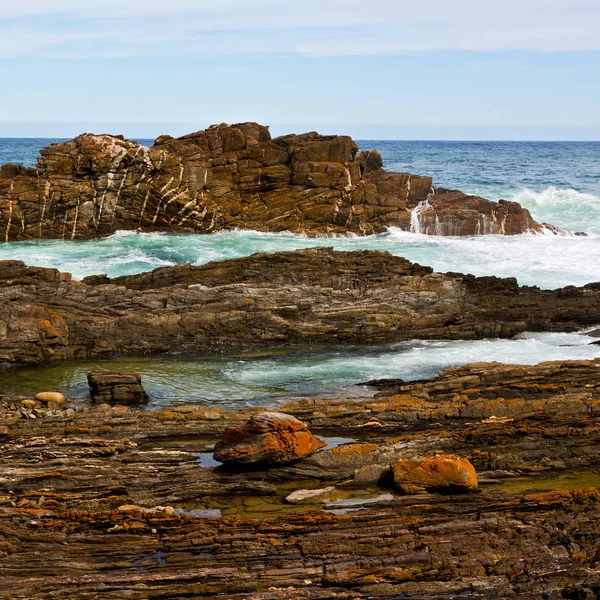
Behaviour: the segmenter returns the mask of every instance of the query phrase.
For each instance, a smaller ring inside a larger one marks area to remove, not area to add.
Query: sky
[[[254,121],[269,125],[273,134],[308,131],[351,134],[358,139],[521,139],[600,140],[600,0],[131,0],[0,0],[0,137],[71,137],[83,131],[121,133],[131,137],[151,138],[164,133],[179,135],[204,128],[212,123]]]

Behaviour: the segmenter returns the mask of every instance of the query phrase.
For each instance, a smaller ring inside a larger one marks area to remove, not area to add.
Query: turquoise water
[[[361,148],[379,148],[387,169],[433,175],[435,185],[459,189],[494,199],[514,199],[528,207],[537,220],[589,233],[589,237],[532,235],[459,238],[424,236],[392,228],[384,234],[359,238],[312,239],[289,234],[268,234],[249,231],[224,232],[210,235],[144,234],[123,231],[102,240],[65,242],[52,240],[0,244],[0,259],[22,259],[28,264],[52,267],[73,273],[76,278],[104,272],[113,277],[180,263],[198,264],[263,252],[329,245],[341,250],[381,249],[442,271],[516,277],[521,284],[551,288],[600,281],[600,143],[414,142],[362,141]],[[600,346],[589,346],[591,338],[578,334],[528,334],[514,340],[446,341],[414,341],[381,347],[359,348],[342,347],[281,349],[269,356],[250,354],[214,357],[122,358],[105,361],[69,363],[0,375],[0,389],[30,395],[48,386],[78,398],[87,395],[86,373],[96,366],[139,370],[155,405],[194,401],[234,407],[247,404],[276,405],[292,397],[326,393],[359,395],[367,392],[351,386],[361,381],[385,377],[416,379],[432,376],[445,367],[477,361],[495,361],[532,364],[545,360],[599,358]],[[12,161],[32,165],[47,140],[0,140],[0,162]]]
[[[57,363],[46,367],[27,368],[12,372],[0,372],[0,390],[32,397],[39,391],[47,389],[60,390],[71,398],[86,397],[88,393],[86,374],[97,368],[135,371],[140,373],[153,406],[191,402],[197,402],[234,408],[249,405],[274,406],[290,401],[290,397],[325,394],[359,397],[370,396],[372,392],[354,385],[371,379],[386,378],[420,379],[433,376],[446,367],[481,361],[534,364],[547,360],[590,359],[600,357],[600,346],[588,344],[595,339],[579,333],[529,333],[512,340],[446,341],[409,341],[383,346],[359,347],[325,347],[281,348],[258,354],[247,352],[233,355],[213,356],[128,357],[100,360]]]
[[[377,148],[382,152],[385,168],[432,175],[435,184],[479,194],[494,200],[504,198],[517,200],[530,209],[536,219],[578,231],[587,231],[589,237],[523,236],[489,236],[473,238],[445,238],[408,233],[392,228],[384,234],[360,238],[312,239],[288,234],[268,234],[253,232],[225,232],[209,235],[141,234],[122,232],[103,240],[67,242],[50,240],[0,245],[0,259],[20,259],[30,264],[57,268],[72,273],[77,278],[102,272],[112,276],[126,275],[184,262],[195,264],[248,255],[255,252],[270,252],[322,245],[331,245],[340,250],[381,249],[442,271],[455,271],[480,275],[514,276],[523,284],[551,288],[589,283],[600,279],[600,143],[498,142],[410,142],[368,141],[360,143],[361,148]],[[15,161],[33,165],[38,152],[49,140],[0,139],[0,161]]]

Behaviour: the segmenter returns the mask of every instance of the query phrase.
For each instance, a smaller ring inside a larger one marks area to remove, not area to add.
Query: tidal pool
[[[583,333],[528,333],[509,340],[490,339],[474,341],[414,340],[375,346],[327,346],[271,347],[257,351],[256,349],[218,355],[169,355],[58,362],[48,365],[0,371],[0,391],[31,397],[40,391],[58,390],[72,399],[86,399],[88,395],[87,373],[96,369],[135,371],[141,374],[143,383],[150,397],[150,406],[196,403],[233,408],[248,406],[278,406],[295,398],[324,394],[360,398],[371,397],[374,391],[357,385],[361,382],[379,378],[398,378],[413,380],[434,376],[444,368],[480,361],[533,364],[548,360],[591,359],[600,357],[600,346],[589,343],[598,339]]]

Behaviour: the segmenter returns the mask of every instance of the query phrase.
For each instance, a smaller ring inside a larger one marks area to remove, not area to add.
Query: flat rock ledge
[[[229,410],[192,405],[148,411],[104,404],[73,408],[68,400],[58,408],[23,406],[17,397],[0,399],[0,417],[6,430],[0,440],[0,578],[4,595],[15,600],[122,598],[137,600],[191,597],[236,600],[418,598],[449,600],[464,596],[494,600],[513,598],[553,600],[594,597],[600,581],[598,551],[600,436],[600,360],[519,365],[475,364],[447,371],[426,381],[386,383],[379,396],[369,400],[314,398],[286,405],[281,410],[306,422],[316,435],[355,438],[354,442],[322,449],[293,464],[240,472],[202,467],[198,457],[210,452],[225,428],[240,425],[264,409]],[[479,489],[466,493],[403,495],[394,491],[388,474],[399,459],[439,460],[442,455],[456,455],[471,462],[478,474]],[[327,502],[296,493],[307,501],[292,505],[284,499],[299,490],[326,492]]]
[[[242,229],[303,233],[311,235],[374,234],[392,227],[439,235],[515,234],[546,231],[564,234],[564,230],[534,221],[528,210],[511,201],[494,202],[457,191],[433,189],[431,177],[383,171],[381,157],[376,150],[359,153],[356,143],[348,136],[323,136],[315,132],[271,138],[268,128],[256,123],[222,124],[175,139],[161,135],[150,149],[120,136],[83,134],[70,141],[50,145],[42,150],[36,168],[10,164],[0,167],[0,241],[49,238],[68,239],[90,239],[124,230],[210,233],[223,230]]]

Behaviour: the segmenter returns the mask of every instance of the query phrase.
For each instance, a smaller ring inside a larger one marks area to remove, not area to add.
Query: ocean
[[[90,241],[34,241],[0,244],[0,259],[20,259],[31,265],[52,267],[72,273],[77,278],[102,272],[114,277],[185,262],[195,264],[265,252],[326,245],[342,250],[381,249],[442,271],[516,277],[519,283],[548,289],[600,281],[600,142],[550,142],[384,141],[358,141],[361,149],[378,149],[382,155],[385,169],[431,175],[436,186],[462,190],[494,200],[516,200],[529,209],[536,220],[587,233],[587,237],[543,235],[456,237],[427,236],[390,228],[387,233],[359,238],[309,238],[285,233],[271,234],[249,231],[237,231],[203,235],[119,232],[107,238]],[[271,405],[288,396],[321,393],[350,393],[347,385],[379,377],[421,378],[433,375],[446,367],[482,359],[531,364],[545,360],[600,357],[600,346],[589,346],[590,338],[579,334],[528,334],[513,340],[414,342],[368,348],[329,347],[288,349],[271,356],[242,355],[215,357],[182,357],[168,360],[120,358],[112,366],[140,370],[154,402],[158,404],[192,400],[234,406],[259,403]],[[77,396],[86,394],[85,374],[92,363],[82,362],[28,370],[0,379],[0,387],[13,386],[33,390],[50,377],[57,387]],[[15,162],[34,166],[39,150],[55,139],[0,139],[0,163]],[[137,140],[150,145],[152,140]]]

